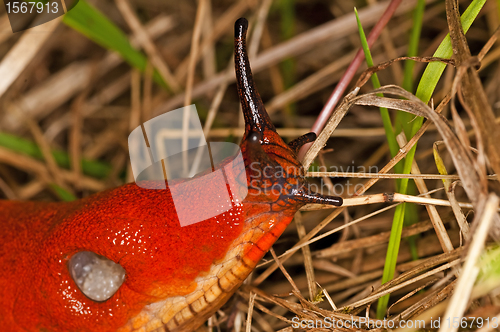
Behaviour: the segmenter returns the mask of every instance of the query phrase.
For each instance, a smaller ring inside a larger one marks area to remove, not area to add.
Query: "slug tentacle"
[[[297,154],[300,148],[304,145],[315,141],[317,137],[316,133],[312,132],[309,132],[295,139],[288,143],[288,146]]]
[[[246,49],[246,36],[248,28],[248,21],[244,18],[240,18],[235,23],[235,66],[237,82],[237,88],[245,119],[246,127],[246,135],[250,130],[262,133],[266,129],[274,131],[276,130],[270,119],[265,109],[261,98],[255,86],[252,75]]]
[[[298,191],[295,196],[297,200],[301,201],[307,204],[322,204],[329,205],[340,206],[343,204],[343,200],[341,197],[324,195],[319,194],[315,193],[307,193],[302,191]]]

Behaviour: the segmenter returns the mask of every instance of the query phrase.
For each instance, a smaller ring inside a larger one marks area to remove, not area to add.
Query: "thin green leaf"
[[[386,256],[384,272],[383,273],[383,280],[389,281],[393,278],[398,255],[404,221],[405,211],[406,204],[401,204],[396,209],[394,217],[389,241],[389,245]],[[387,108],[380,108],[381,116],[383,121],[384,127],[390,150],[392,156],[395,156],[399,150],[399,146],[396,140],[391,121]],[[357,20],[360,37],[366,60],[369,67],[374,66],[369,47],[356,9],[355,7],[355,12]],[[382,310],[382,318],[385,312],[389,298],[385,298],[381,298],[377,310],[377,315],[380,315],[379,310]],[[398,192],[405,193],[407,188],[408,180],[403,182],[398,180]],[[374,88],[380,88],[380,83],[376,74],[376,73],[371,77]],[[399,174],[402,170],[402,164],[398,163],[395,167],[395,171]]]
[[[23,138],[18,137],[7,133],[0,132],[0,145],[10,150],[18,152],[43,161],[43,155],[39,147],[35,143]],[[85,159],[82,159],[82,164],[81,164],[83,173],[90,176],[98,178],[103,178],[107,177],[112,169],[110,165],[102,162]],[[59,150],[53,150],[52,153],[56,162],[61,167],[68,169],[70,168],[70,159],[67,153]]]
[[[425,0],[418,0],[417,4],[413,12],[413,24],[410,37],[407,55],[409,57],[417,56],[425,8]],[[405,133],[406,137],[410,137],[413,117],[410,113],[397,111],[395,121],[396,133],[398,134],[402,131]],[[404,73],[402,87],[409,92],[413,92],[413,74],[415,63],[414,61],[406,61],[404,65]],[[419,208],[414,204],[407,204],[405,210],[404,227],[409,226],[418,222],[419,221],[418,214]],[[417,234],[406,239],[409,245],[412,258],[414,260],[418,260],[418,251],[416,243]],[[408,184],[408,194],[413,195],[417,194],[417,190],[414,181],[410,181]]]
[[[50,188],[54,191],[61,200],[64,201],[68,202],[69,201],[73,201],[77,199],[75,196],[61,187],[55,184],[50,184]]]
[[[444,63],[438,62],[430,62],[427,66],[423,74],[416,92],[416,96],[426,103],[430,100],[433,92],[446,66]],[[487,0],[474,0],[462,15],[461,18],[461,22],[465,33],[466,33],[486,1]],[[434,57],[451,58],[453,52],[449,33],[441,43],[433,55]]]
[[[385,132],[389,146],[390,151],[392,156],[394,156],[398,153],[399,149],[398,143],[397,143],[388,109],[381,107],[380,112]],[[356,7],[354,10],[356,16],[360,38],[362,46],[365,56],[368,67],[372,67],[374,65],[373,61],[367,40],[361,23],[358,14]],[[371,78],[373,86],[376,89],[380,87],[380,82],[376,73],[374,73]],[[397,172],[401,170],[401,165],[398,163],[395,168]],[[382,97],[382,94],[376,94]]]
[[[418,47],[420,39],[421,32],[423,20],[423,16],[425,8],[425,0],[418,0],[417,5],[414,11],[412,20],[413,24],[410,37],[407,55],[409,57],[414,57],[418,55]],[[404,72],[403,83],[402,87],[409,92],[413,92],[413,70],[415,65],[415,61],[406,61],[404,67]],[[400,112],[397,114],[410,114],[405,112]]]
[[[296,19],[295,10],[295,0],[282,0],[278,2],[280,16],[281,30],[281,37],[283,41],[291,39],[295,34],[295,23]],[[280,65],[280,70],[283,81],[283,86],[285,90],[294,85],[296,71],[294,58],[285,58]],[[291,103],[284,108],[284,111],[288,117],[294,118],[296,111],[296,103]]]
[[[395,271],[401,238],[404,221],[405,203],[404,203],[397,206],[395,212],[392,225],[386,257],[382,279],[382,284],[389,281],[393,279]],[[377,307],[377,318],[384,317],[387,310],[387,306],[389,301],[389,293],[379,299]]]
[[[281,0],[280,3],[281,25],[281,34],[283,40],[287,40],[291,38],[295,35],[295,0]],[[283,80],[285,88],[286,89],[293,85],[294,78],[295,74],[295,61],[291,58],[287,58],[281,64]]]
[[[418,49],[425,7],[425,0],[418,0],[417,5],[414,11],[413,20],[413,27],[412,27],[407,55],[409,57],[413,57],[418,55]],[[396,134],[404,130],[406,137],[410,137],[411,131],[411,120],[413,117],[410,113],[404,112],[397,112],[396,117]],[[413,92],[413,73],[415,62],[413,61],[406,61],[404,67],[404,74],[402,87],[409,92]]]

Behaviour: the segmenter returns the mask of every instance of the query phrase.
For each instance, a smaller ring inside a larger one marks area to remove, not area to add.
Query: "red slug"
[[[238,92],[245,118],[245,132],[241,145],[246,174],[232,174],[248,182],[248,194],[243,202],[234,205],[232,209],[213,218],[184,227],[179,225],[170,192],[171,188],[183,180],[171,181],[165,190],[146,190],[132,183],[76,201],[52,203],[39,202],[0,201],[0,330],[5,332],[30,331],[64,332],[73,331],[193,331],[226,302],[286,228],[299,208],[308,203],[342,205],[341,198],[325,196],[309,192],[303,169],[297,158],[297,151],[303,144],[313,141],[317,135],[309,133],[287,144],[277,134],[254,85],[246,51],[247,20],[239,19],[235,25],[235,64]],[[92,252],[120,265],[125,271],[124,282],[109,299],[93,300],[82,292],[70,272],[70,260],[82,252]],[[191,202],[185,203],[203,210],[203,203]]]

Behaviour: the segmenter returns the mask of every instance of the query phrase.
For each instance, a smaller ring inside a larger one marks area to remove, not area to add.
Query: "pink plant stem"
[[[330,96],[311,129],[312,132],[319,134],[327,122],[348,86],[349,85],[365,57],[361,46],[354,59],[349,66]],[[371,31],[367,39],[370,48],[377,39],[395,12],[402,0],[392,0],[384,13]],[[302,147],[299,154],[299,159],[302,159],[306,152],[313,143],[309,143]]]

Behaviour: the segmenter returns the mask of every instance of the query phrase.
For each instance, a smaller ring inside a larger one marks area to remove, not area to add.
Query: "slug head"
[[[342,205],[341,197],[326,196],[310,192],[308,184],[304,176],[305,172],[297,157],[297,153],[301,146],[316,139],[316,133],[308,133],[287,144],[283,140],[278,134],[272,123],[254,83],[246,49],[246,36],[248,28],[247,19],[241,18],[235,22],[235,66],[237,82],[237,88],[245,119],[245,132],[241,146],[247,174],[249,189],[245,202],[265,202],[271,204],[271,211],[295,211],[302,206],[309,203],[326,204],[338,206]]]

